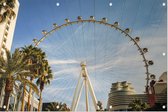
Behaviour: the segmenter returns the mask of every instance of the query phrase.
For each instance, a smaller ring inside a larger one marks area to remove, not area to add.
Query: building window
[[[2,48],[5,49],[5,45],[3,43]]]
[[[3,41],[6,43],[7,39],[5,37]]]
[[[6,38],[8,34],[6,31],[5,34]]]
[[[9,26],[8,27],[7,25],[6,30],[9,31]]]
[[[4,55],[4,53],[5,52],[1,51],[1,55]]]
[[[28,103],[26,101],[24,109],[26,111],[28,111]]]
[[[10,21],[9,20],[7,24],[10,25]]]
[[[10,21],[12,17],[12,16],[11,14],[9,17]]]
[[[37,111],[37,108],[33,107],[33,111]]]

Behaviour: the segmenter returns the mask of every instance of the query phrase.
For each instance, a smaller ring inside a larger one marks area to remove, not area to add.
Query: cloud
[[[78,64],[79,62],[78,61],[69,59],[70,60],[53,60],[49,59],[49,64],[54,65],[67,64]]]
[[[63,68],[60,70],[53,73],[55,76],[59,76],[65,74],[69,74],[73,76],[77,76],[75,75],[80,74],[80,68],[74,67],[72,68],[64,68],[63,70]]]

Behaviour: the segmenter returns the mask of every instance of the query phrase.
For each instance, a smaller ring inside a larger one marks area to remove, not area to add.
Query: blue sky
[[[43,102],[54,101],[60,101],[65,102],[70,106],[72,99],[74,88],[76,87],[77,79],[81,69],[79,65],[81,61],[86,61],[89,74],[98,100],[102,101],[104,106],[106,106],[109,91],[112,83],[126,80],[132,83],[137,93],[143,93],[145,84],[145,71],[141,56],[132,42],[122,34],[115,30],[102,25],[87,23],[79,24],[66,27],[52,34],[39,45],[47,54],[50,63],[54,72],[54,79],[51,84],[52,85],[46,87],[43,94]],[[166,61],[167,61],[166,56],[161,55],[163,52],[167,53],[167,44],[166,40],[167,32],[167,14],[167,5],[163,7],[163,3],[167,4],[165,0],[92,0],[43,0],[43,2],[40,0],[21,0],[18,18],[13,42],[12,49],[26,45],[31,44],[34,38],[40,39],[42,36],[41,31],[44,29],[48,31],[52,29],[52,24],[56,22],[59,26],[64,23],[64,19],[68,18],[72,21],[76,20],[77,16],[81,15],[83,19],[87,19],[93,14],[98,21],[103,17],[107,17],[109,23],[119,22],[120,28],[124,29],[128,27],[132,29],[130,34],[134,37],[139,36],[141,40],[139,44],[140,46],[149,48],[149,51],[146,55],[147,59],[151,59],[154,60],[154,66],[149,67],[151,73],[154,73],[158,77],[166,70],[167,66]],[[78,110],[84,110],[84,99],[82,96]],[[60,3],[60,7],[56,7],[56,3]],[[90,100],[91,110],[93,105]],[[110,1],[112,4],[111,8],[109,5]]]

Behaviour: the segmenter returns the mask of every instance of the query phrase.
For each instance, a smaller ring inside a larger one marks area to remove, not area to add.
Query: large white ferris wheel
[[[92,85],[92,79],[94,79],[89,77],[94,73],[90,71],[92,70],[98,74],[111,73],[107,71],[115,71],[115,67],[113,66],[116,64],[113,60],[112,62],[110,57],[114,54],[110,54],[109,52],[113,51],[113,41],[110,37],[105,40],[107,34],[105,34],[101,35],[101,31],[105,29],[106,27],[112,36],[115,31],[119,36],[121,33],[122,37],[127,37],[127,39],[133,43],[131,44],[137,48],[137,56],[141,57],[141,60],[144,64],[140,67],[144,69],[146,75],[141,74],[145,77],[144,80],[146,80],[146,87],[145,91],[148,95],[149,93],[148,89],[149,85],[149,81],[152,76],[154,75],[149,72],[149,66],[153,65],[155,63],[151,60],[146,58],[145,55],[148,51],[148,48],[142,47],[140,47],[140,37],[136,36],[135,38],[130,35],[130,29],[128,28],[124,29],[124,30],[119,27],[119,23],[118,22],[114,22],[113,24],[107,22],[107,18],[102,18],[102,20],[96,20],[93,15],[92,17],[91,15],[89,19],[84,19],[83,20],[81,16],[78,16],[76,21],[70,21],[69,19],[65,19],[65,23],[61,25],[57,25],[56,23],[53,24],[54,28],[48,31],[44,30],[42,31],[43,35],[39,40],[35,39],[33,40],[35,45],[36,46],[40,46],[48,40],[51,39],[50,42],[46,43],[47,44],[42,46],[47,52],[53,55],[52,59],[54,58],[65,59],[64,57],[68,58],[69,59],[74,59],[78,60],[78,67],[80,67],[80,70],[74,74],[78,74],[79,79],[78,77],[77,83],[75,83],[75,89],[73,89],[73,97],[71,97],[71,110],[73,111],[77,110],[78,105],[79,103],[83,88],[84,86],[85,94],[84,96],[85,100],[85,108],[87,112],[89,109],[89,100],[91,99],[93,103],[94,110],[98,110],[99,108],[97,105],[97,96],[94,90],[94,85]],[[58,32],[66,27],[68,28],[67,32],[73,32],[66,35],[69,35],[69,37],[62,39],[63,38],[49,37],[53,34],[58,34],[63,32]],[[104,64],[102,66],[97,65],[94,69],[89,65],[92,65],[96,63],[98,64],[100,62]],[[61,66],[65,69],[71,71],[72,69],[68,66]],[[103,77],[97,79],[100,79],[98,80],[93,80],[99,83],[103,80]],[[92,49],[91,46],[95,46],[96,43],[98,47]],[[96,32],[95,28],[98,27],[102,27]],[[47,50],[49,49],[45,49],[47,45],[50,47],[50,51]],[[71,30],[74,28],[78,28],[77,30],[73,31]],[[90,54],[92,54],[94,58],[90,58]],[[91,31],[93,35],[88,36]],[[58,44],[54,43],[54,41],[58,41]],[[104,72],[99,73],[99,70],[101,70]],[[129,62],[127,65],[123,65],[129,67]],[[83,37],[87,35],[87,39]],[[106,52],[102,52],[102,50],[106,50]],[[75,25],[79,24],[81,26],[76,26]],[[72,39],[73,36],[75,36],[75,39]],[[97,66],[98,70],[96,72],[96,68]],[[69,43],[69,40],[71,40],[71,43]],[[106,81],[105,81],[101,83],[106,83]],[[75,26],[75,27],[69,27],[71,26]],[[77,33],[80,31],[82,33]],[[59,55],[54,55],[57,53]],[[110,81],[110,86],[112,82]],[[106,89],[110,89],[109,87]],[[113,53],[116,52],[115,50]],[[67,48],[66,50],[64,49]],[[114,76],[109,76],[112,77]]]

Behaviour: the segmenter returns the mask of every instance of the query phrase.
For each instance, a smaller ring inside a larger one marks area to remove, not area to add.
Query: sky
[[[126,81],[131,82],[137,93],[143,93],[145,89],[144,87],[146,82],[145,79],[146,78],[144,64],[141,56],[133,42],[116,30],[100,24],[86,23],[79,23],[81,24],[70,25],[55,32],[46,38],[39,46],[43,50],[46,52],[48,59],[53,71],[54,77],[50,85],[45,87],[43,94],[43,102],[49,102],[54,101],[65,102],[70,107],[77,82],[81,69],[80,64],[83,60],[86,62],[88,73],[96,95],[97,99],[103,102],[103,106],[106,108],[109,91],[110,93],[111,84],[120,81]],[[65,24],[64,19],[68,17],[70,21],[75,21],[79,15],[84,19],[89,19],[90,16],[94,16],[96,20],[100,20],[104,17],[108,18],[108,23],[112,24],[118,20],[120,29],[131,28],[130,36],[135,37],[140,37],[140,42],[138,43],[142,48],[147,47],[150,51],[145,54],[146,58],[154,61],[154,65],[149,67],[149,72],[156,75],[157,80],[161,74],[167,70],[167,38],[167,4],[166,0],[42,0],[20,0],[20,7],[12,47],[12,51],[16,48],[31,44],[33,39],[35,38],[39,40],[42,36],[41,31],[45,30],[49,31],[53,28],[52,24],[57,23],[58,25]],[[85,106],[84,93],[84,89],[77,110],[84,110]],[[89,97],[90,110],[93,110],[93,105],[90,96]],[[60,6],[56,6],[58,2]],[[108,5],[112,2],[112,6]],[[165,57],[163,53],[166,53]]]

